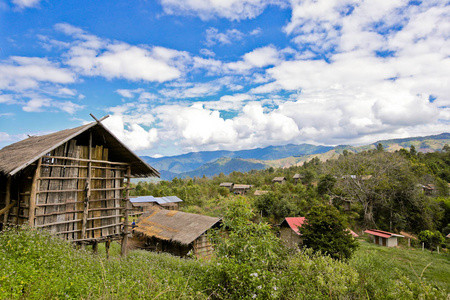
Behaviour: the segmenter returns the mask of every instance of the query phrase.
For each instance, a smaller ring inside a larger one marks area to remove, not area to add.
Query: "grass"
[[[94,255],[89,247],[85,250],[77,250],[70,244],[41,231],[26,229],[13,229],[0,233],[0,299],[221,299],[250,299],[258,292],[263,292],[256,299],[363,299],[450,299],[450,255],[432,253],[428,251],[388,248],[361,241],[360,248],[348,264],[334,261],[329,258],[301,252],[291,257],[284,268],[272,269],[255,268],[248,264],[237,264],[228,259],[208,261],[181,259],[168,255],[139,250],[131,251],[127,257],[120,257],[120,243],[111,243],[110,260],[106,259],[104,244],[99,244],[98,254]],[[230,297],[229,291],[237,291]]]
[[[435,252],[432,253],[428,250],[422,251],[422,249],[412,248],[390,248],[376,245],[365,241],[361,241],[359,249],[355,256],[355,260],[362,255],[372,256],[384,260],[384,266],[390,269],[382,272],[386,275],[392,280],[400,279],[397,270],[402,274],[405,275],[413,281],[418,283],[422,280],[432,283],[439,287],[450,291],[450,255],[443,253],[438,254]]]

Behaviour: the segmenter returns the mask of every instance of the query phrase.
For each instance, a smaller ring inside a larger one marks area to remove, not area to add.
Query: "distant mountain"
[[[261,162],[256,161],[247,159],[235,158],[230,158],[224,157],[212,162],[207,163],[196,169],[192,171],[179,174],[172,174],[173,177],[166,180],[170,180],[176,177],[180,178],[191,177],[202,177],[204,174],[206,177],[210,177],[221,174],[219,173],[229,174],[234,171],[244,172],[248,172],[253,169],[258,170],[264,169],[268,166]]]
[[[170,180],[176,177],[180,178],[191,177],[202,177],[203,175],[210,177],[223,173],[226,175],[234,171],[247,172],[253,169],[263,169],[270,166],[275,167],[287,167],[300,164],[316,156],[323,160],[335,158],[345,150],[353,152],[359,152],[375,148],[380,142],[387,151],[394,151],[404,148],[409,149],[413,144],[417,151],[424,152],[440,151],[445,144],[450,144],[450,133],[444,133],[439,135],[385,140],[381,140],[369,145],[360,146],[340,145],[335,147],[304,144],[299,145],[271,146],[264,148],[258,148],[249,150],[229,151],[205,151],[189,153],[181,155],[168,157],[154,158],[143,156],[142,158],[161,173],[161,179],[166,180]]]
[[[205,164],[216,160],[223,157],[234,158],[264,160],[275,160],[289,157],[323,153],[333,149],[333,147],[325,146],[319,146],[307,144],[295,145],[290,144],[283,146],[271,146],[264,148],[258,148],[249,150],[229,151],[208,151],[194,152],[176,156],[156,158],[145,156],[141,157],[153,167],[161,171],[163,170],[178,174],[194,171]]]

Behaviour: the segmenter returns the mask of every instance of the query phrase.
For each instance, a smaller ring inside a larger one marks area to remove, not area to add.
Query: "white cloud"
[[[115,114],[106,119],[102,122],[114,135],[133,150],[149,149],[153,147],[158,140],[158,131],[155,127],[148,130],[146,130],[136,122],[128,122],[124,120],[124,116],[120,114]]]
[[[206,30],[206,39],[205,44],[208,46],[213,46],[217,44],[218,43],[222,45],[228,45],[233,43],[233,42],[242,40],[244,35],[243,33],[236,29],[228,29],[226,32],[222,33],[216,28],[211,27]]]
[[[238,73],[247,71],[253,68],[260,68],[268,66],[277,64],[281,61],[280,54],[274,46],[270,45],[265,47],[257,48],[250,52],[244,55],[242,61],[235,62],[229,63],[225,66],[230,70]]]
[[[97,37],[86,33],[81,29],[64,23],[54,26],[59,30],[76,38],[68,50],[66,63],[72,67],[78,72],[87,76],[102,76],[108,79],[126,79],[134,81],[163,82],[179,78],[183,75],[183,69],[186,63],[190,59],[189,55],[185,52],[159,47],[134,46],[123,42],[114,42]]]
[[[12,56],[8,61],[4,61],[0,63],[0,89],[6,90],[19,91],[38,88],[42,82],[58,83],[65,84],[75,82],[75,75],[70,70],[60,67],[59,64],[51,62],[45,58]]]
[[[12,0],[12,3],[18,7],[20,9],[36,7],[40,4],[38,3],[42,0]]]
[[[282,6],[286,5],[286,1],[280,0],[229,0],[225,1],[209,0],[161,0],[161,4],[165,12],[168,14],[182,15],[183,14],[191,14],[199,16],[203,20],[207,20],[216,17],[222,17],[231,20],[237,20],[250,19],[254,18],[263,12],[266,7],[270,4],[278,5]]]

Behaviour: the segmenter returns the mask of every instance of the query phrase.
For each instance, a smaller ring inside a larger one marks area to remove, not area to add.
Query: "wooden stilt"
[[[111,241],[112,240],[107,240],[105,244],[106,256],[107,259],[109,259],[109,252]]]
[[[29,218],[28,223],[30,227],[34,227],[35,225],[35,217],[36,203],[36,199],[38,188],[39,187],[37,183],[40,176],[40,170],[42,161],[41,157],[38,161],[36,170],[33,176],[31,190],[29,205]]]
[[[9,207],[11,203],[11,194],[10,196],[11,190],[11,177],[9,176],[7,177],[6,190],[5,200],[6,207]],[[4,222],[2,222],[6,225],[8,222],[9,213],[9,209],[14,206],[13,204],[8,210],[5,211],[4,218]]]
[[[93,248],[93,253],[96,254],[98,254],[98,243],[96,242],[93,243],[93,247],[92,250]]]
[[[131,168],[132,167],[128,166],[127,171],[126,192],[125,203],[124,216],[123,231],[123,235],[121,249],[121,255],[126,257],[127,253],[128,231],[128,219],[129,199],[129,191],[131,175]]]
[[[85,192],[84,207],[82,223],[81,239],[86,239],[87,220],[89,211],[89,203],[91,191],[91,179],[92,165],[91,161],[92,157],[92,131],[90,131],[89,145],[88,154],[89,160],[88,165],[88,169],[85,187]],[[82,244],[82,248],[84,248],[84,244]]]

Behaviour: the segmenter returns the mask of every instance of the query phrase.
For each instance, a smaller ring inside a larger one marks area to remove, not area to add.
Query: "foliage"
[[[351,234],[348,229],[348,224],[344,217],[340,214],[336,208],[330,205],[321,205],[313,208],[311,210],[306,216],[306,220],[300,229],[302,236],[304,246],[312,249],[316,252],[321,252],[328,255],[334,259],[345,260],[349,259],[358,247],[358,243]]]
[[[419,241],[425,243],[426,247],[432,250],[437,249],[435,248],[439,246],[445,242],[445,238],[443,236],[439,231],[435,231],[433,232],[429,230],[424,230],[419,233],[418,237]]]

